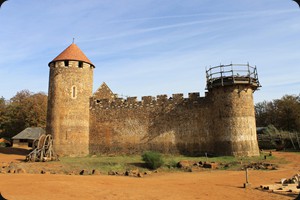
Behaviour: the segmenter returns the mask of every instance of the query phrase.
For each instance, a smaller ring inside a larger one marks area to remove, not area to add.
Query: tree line
[[[44,92],[34,93],[27,90],[22,90],[15,95],[15,96],[8,100],[2,97],[0,99],[0,137],[12,137],[28,127],[46,127],[47,103],[47,96]],[[298,95],[286,95],[281,98],[270,101],[265,101],[255,104],[256,123],[258,127],[265,127],[272,125],[279,130],[294,132],[300,132],[300,94]]]
[[[42,92],[37,93],[33,93],[28,90],[23,90],[18,92],[15,96],[8,100],[2,97],[0,99],[0,138],[3,137],[11,138],[12,137],[28,127],[46,127],[47,101],[47,95]]]
[[[291,132],[296,132],[300,133],[300,94],[298,95],[284,95],[281,99],[277,99],[270,101],[265,101],[255,104],[256,123],[258,127],[266,127],[272,125],[279,130]]]

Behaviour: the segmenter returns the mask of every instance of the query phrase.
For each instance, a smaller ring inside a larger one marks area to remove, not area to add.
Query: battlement
[[[93,95],[93,64],[73,42],[69,47],[52,60],[48,65],[50,69],[48,97],[47,124],[47,134],[51,134],[54,139],[54,148],[58,154],[70,156],[74,155],[103,154],[139,154],[144,151],[151,150],[169,154],[198,155],[211,152],[218,155],[255,156],[259,155],[255,127],[255,115],[253,103],[253,91],[260,87],[257,74],[256,68],[249,65],[222,65],[206,70],[207,84],[207,90],[204,98],[197,92],[189,93],[186,97],[181,93],[169,96],[165,94],[154,96],[143,96],[140,100],[136,97],[120,98],[103,82]]]
[[[66,60],[64,61],[58,61],[52,62],[49,64],[50,68],[73,68],[71,67],[76,68],[94,68],[94,66],[88,63],[81,61],[76,61]]]
[[[98,99],[94,97],[94,96],[90,98],[90,102],[91,108],[103,109],[116,108],[127,108],[148,107],[154,107],[168,105],[174,105],[174,106],[179,104],[184,105],[206,105],[202,103],[205,101],[205,97],[200,97],[200,93],[198,92],[188,93],[188,98],[184,98],[184,96],[182,93],[174,94],[173,93],[171,97],[169,97],[165,94],[155,96],[157,97],[151,96],[142,96],[140,101],[137,97],[127,97],[126,99],[122,98],[116,98],[112,100],[110,99]]]

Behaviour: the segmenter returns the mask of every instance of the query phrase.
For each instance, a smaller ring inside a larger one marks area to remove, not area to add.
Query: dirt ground
[[[269,184],[273,184],[283,178],[289,178],[295,174],[300,172],[300,154],[276,152],[273,154],[278,157],[283,157],[291,163],[280,165],[279,170],[266,171],[254,170],[249,171],[249,181],[252,186],[248,189],[244,189],[243,184],[245,181],[245,171],[232,171],[216,170],[190,173],[186,172],[166,173],[159,173],[149,176],[141,178],[108,176],[107,175],[91,176],[58,175],[46,174],[0,174],[0,191],[5,198],[9,200],[33,200],[62,199],[66,200],[81,199],[89,200],[110,199],[115,200],[120,199],[133,200],[137,199],[148,200],[153,200],[170,199],[174,200],[191,199],[199,199],[203,200],[210,199],[226,199],[239,200],[243,199],[268,200],[274,200],[295,199],[296,195],[273,193],[257,189],[260,185]],[[0,162],[19,162],[24,159],[23,152],[0,152]]]

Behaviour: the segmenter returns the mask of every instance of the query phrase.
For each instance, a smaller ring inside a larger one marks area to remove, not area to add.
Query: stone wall
[[[148,96],[142,97],[142,101],[137,101],[137,97],[131,97],[124,99],[113,96],[111,91],[104,86],[99,91],[101,90],[110,92],[109,99],[99,99],[101,92],[99,92],[90,99],[90,154],[129,154],[140,153],[146,150],[153,150],[165,153],[177,153],[185,155],[198,155],[206,153],[211,153],[215,155],[254,156],[260,155],[257,142],[255,118],[253,100],[253,90],[250,85],[235,85],[223,87],[217,87],[212,89],[207,92],[205,97],[200,97],[198,93],[190,93],[188,98],[183,98],[183,94],[175,94],[168,98],[167,95],[160,95],[156,97]]]
[[[88,150],[89,142],[89,109],[90,105],[89,98],[92,94],[93,80],[93,66],[87,63],[80,63],[77,61],[70,61],[66,62],[62,61],[59,61],[50,63],[50,70],[48,100],[47,125],[47,134],[52,134],[54,139],[54,147],[56,152],[60,155],[86,155],[90,152]]]
[[[211,136],[209,131],[210,119],[210,112],[208,105],[207,99],[199,97],[199,93],[190,93],[188,98],[183,98],[183,94],[176,94],[169,98],[165,95],[160,95],[156,97],[144,96],[140,102],[134,97],[130,97],[126,99],[117,98],[113,100],[109,99],[103,99],[91,98],[90,121],[90,154],[129,154],[140,153],[146,150],[153,150],[165,153],[178,153],[188,155],[198,155],[207,152],[212,152]]]
[[[213,88],[208,94],[208,98],[210,98],[212,103],[211,108],[212,115],[211,122],[211,127],[210,129],[214,136],[214,152],[219,155],[249,156],[258,156],[259,152],[257,140],[254,108],[253,99],[253,89],[247,85],[236,85],[230,86]]]
[[[257,77],[256,68],[244,64],[246,75],[240,75],[233,70],[233,65],[223,65],[211,68],[207,72],[207,92],[204,97],[200,97],[199,93],[189,93],[188,98],[184,98],[182,94],[175,94],[170,97],[166,95],[159,95],[155,97],[147,96],[138,101],[136,97],[118,98],[104,82],[92,96],[94,65],[81,61],[68,59],[62,60],[54,60],[49,63],[50,70],[48,100],[47,125],[46,134],[53,134],[54,144],[54,149],[58,155],[64,155],[111,154],[134,154],[149,150],[159,151],[164,153],[190,155],[198,155],[206,153],[211,153],[217,155],[252,156],[259,155],[257,140],[253,99],[252,93],[260,86]],[[85,56],[78,57],[86,61]],[[227,66],[230,71],[223,71]],[[67,52],[72,54],[74,49]],[[75,49],[75,53],[81,53]],[[226,73],[232,74],[227,76]]]

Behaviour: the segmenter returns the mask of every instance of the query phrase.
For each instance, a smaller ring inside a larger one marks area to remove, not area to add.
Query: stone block
[[[89,171],[85,169],[84,169],[80,171],[79,174],[80,175],[90,175]]]
[[[217,169],[218,165],[219,164],[213,162],[211,163],[205,163],[203,164],[203,168],[216,169]]]

